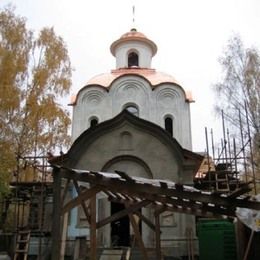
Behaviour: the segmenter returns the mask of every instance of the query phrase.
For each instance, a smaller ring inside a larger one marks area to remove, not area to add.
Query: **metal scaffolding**
[[[222,137],[219,145],[216,147],[214,138],[213,129],[210,130],[210,141],[208,135],[208,129],[205,127],[206,152],[204,153],[205,159],[204,163],[208,166],[204,168],[203,173],[197,176],[194,181],[195,187],[204,190],[214,191],[218,193],[231,193],[244,187],[248,187],[249,183],[252,186],[253,194],[257,195],[257,183],[259,183],[259,173],[256,168],[256,162],[254,157],[250,124],[249,123],[247,109],[245,109],[246,114],[242,115],[240,111],[238,111],[237,121],[231,120],[222,110]],[[235,137],[231,135],[230,130],[226,125],[231,122],[237,129],[237,134]]]

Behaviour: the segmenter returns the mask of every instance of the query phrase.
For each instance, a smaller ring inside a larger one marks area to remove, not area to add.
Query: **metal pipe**
[[[239,118],[240,130],[241,140],[242,148],[241,148],[243,153],[244,161],[244,167],[245,175],[246,183],[248,182],[247,175],[247,164],[246,159],[245,148],[244,139],[243,128],[242,121],[241,112],[239,108]]]
[[[253,151],[252,144],[251,133],[249,124],[249,120],[247,106],[245,102],[246,121],[247,123],[248,135],[249,139],[250,155],[251,165],[252,169],[253,181],[255,196],[257,194],[256,185],[254,163]]]

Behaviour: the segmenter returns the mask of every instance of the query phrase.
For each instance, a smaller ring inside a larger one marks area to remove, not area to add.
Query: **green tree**
[[[245,48],[240,36],[234,35],[229,41],[223,55],[219,60],[223,70],[222,79],[218,83],[213,86],[216,94],[216,108],[219,113],[222,109],[223,110],[227,118],[232,124],[239,137],[240,128],[242,127],[245,138],[249,138],[248,124],[251,133],[252,148],[254,156],[254,165],[256,173],[256,177],[260,179],[260,108],[260,53],[255,47]],[[240,115],[241,121],[239,118],[239,110],[241,117]],[[247,118],[248,118],[248,123],[247,125]]]
[[[53,28],[43,28],[37,36],[30,30],[26,26],[26,19],[15,14],[14,9],[9,6],[0,11],[0,177],[0,192],[6,190],[6,180],[15,167],[16,161],[16,156],[22,156],[36,154],[40,154],[45,155],[47,151],[52,151],[59,147],[69,144],[68,128],[70,124],[69,113],[63,109],[59,102],[70,90],[71,82],[71,66],[66,46],[62,38],[56,35]]]

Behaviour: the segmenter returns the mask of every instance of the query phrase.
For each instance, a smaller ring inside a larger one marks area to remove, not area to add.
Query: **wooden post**
[[[254,230],[252,228],[249,240],[247,246],[245,254],[243,260],[247,260],[248,258],[249,251],[251,246],[254,234]]]
[[[90,259],[93,260],[97,260],[97,245],[96,228],[96,195],[93,195],[90,200]]]
[[[156,240],[155,238],[156,246],[156,255],[158,260],[162,259],[161,251],[161,247],[160,234],[161,233],[160,230],[160,216],[159,214],[155,212],[154,216],[155,218],[155,232]]]
[[[61,249],[61,255],[60,260],[64,260],[66,247],[67,235],[68,219],[68,213],[66,212],[63,217],[63,223],[62,234]]]
[[[51,251],[52,255],[52,260],[60,259],[61,235],[61,180],[60,169],[59,169],[55,167],[53,170],[53,211],[52,232],[52,247]]]
[[[237,239],[236,240],[237,256],[238,256],[237,258],[241,260],[242,259],[243,259],[245,251],[246,251],[246,246],[245,229],[245,225],[241,222],[239,218],[237,218],[236,227],[236,235]]]
[[[143,259],[146,260],[148,260],[148,257],[146,249],[140,233],[139,230],[138,224],[137,224],[135,219],[133,215],[134,214],[128,214],[130,221],[134,231],[135,237],[139,246],[140,250],[143,255]]]

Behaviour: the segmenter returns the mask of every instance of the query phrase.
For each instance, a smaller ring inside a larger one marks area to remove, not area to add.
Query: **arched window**
[[[130,104],[132,105],[130,105],[125,106],[124,110],[125,109],[129,112],[138,117],[139,115],[139,111],[137,107],[137,106]]]
[[[134,52],[130,52],[128,55],[128,67],[131,68],[129,67],[139,66],[139,59],[138,54],[137,54]]]
[[[165,119],[165,130],[170,133],[171,136],[173,136],[173,121],[171,117],[167,116]]]
[[[93,127],[97,125],[98,123],[98,119],[95,117],[94,117],[90,119],[90,127]]]

